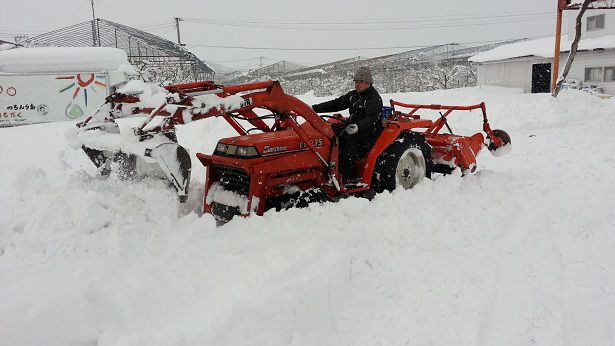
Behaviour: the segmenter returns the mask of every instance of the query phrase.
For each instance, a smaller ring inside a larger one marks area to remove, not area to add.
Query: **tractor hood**
[[[255,148],[259,155],[263,157],[284,154],[294,152],[309,150],[307,146],[294,131],[290,130],[279,131],[225,138],[220,140],[216,149],[217,154],[223,154],[217,149],[224,145],[240,147],[250,147]],[[321,147],[323,143],[323,139],[321,134],[313,130],[305,130],[311,140],[313,145],[317,147]],[[236,156],[231,154],[226,156]]]

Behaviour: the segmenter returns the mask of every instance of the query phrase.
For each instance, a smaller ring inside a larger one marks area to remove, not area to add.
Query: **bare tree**
[[[432,68],[420,71],[425,88],[425,90],[431,90],[457,88],[461,87],[472,86],[476,84],[476,71],[472,66],[464,65],[437,65]]]
[[[582,33],[582,18],[585,12],[592,1],[593,0],[584,0],[578,13],[576,20],[575,31],[576,29],[575,37],[573,41],[569,55],[563,72],[560,78],[558,79],[556,87],[553,91],[553,97],[557,97],[561,89],[561,85],[567,76],[572,64],[578,48]]]

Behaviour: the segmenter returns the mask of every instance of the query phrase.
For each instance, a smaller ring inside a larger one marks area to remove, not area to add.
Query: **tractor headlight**
[[[226,153],[228,149],[229,146],[226,144],[222,143],[218,143],[216,147],[215,151],[221,153]]]
[[[230,145],[222,143],[218,143],[215,150],[215,154],[226,156],[240,157],[245,158],[249,158],[258,157],[259,154],[256,148],[251,146],[244,146]]]
[[[238,147],[237,150],[236,154],[239,156],[248,157],[254,157],[258,156],[258,152],[255,147]]]
[[[227,155],[235,155],[237,150],[237,146],[235,145],[228,145],[228,148],[226,152]]]

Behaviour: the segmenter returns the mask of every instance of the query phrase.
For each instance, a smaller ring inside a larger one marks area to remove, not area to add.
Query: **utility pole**
[[[97,45],[97,41],[96,22],[95,9],[94,4],[94,0],[91,0],[92,16],[92,32],[93,46],[99,46],[100,44],[99,42]]]
[[[560,51],[561,31],[563,11],[567,7],[567,2],[564,0],[558,0],[558,3],[556,15],[556,23],[555,44],[553,65],[552,72],[551,91],[554,93],[557,85],[559,68]]]
[[[27,40],[28,36],[26,35],[16,35],[18,36],[14,36],[14,40],[15,44],[21,45],[20,44],[20,43],[26,40]]]
[[[174,17],[175,21],[176,28],[177,34],[177,40],[179,45],[181,46],[185,46],[186,45],[181,43],[180,30],[179,22],[183,20],[183,19],[178,17]]]

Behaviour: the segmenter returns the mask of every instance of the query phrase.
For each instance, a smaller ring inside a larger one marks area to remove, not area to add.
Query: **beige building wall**
[[[602,36],[611,35],[615,35],[615,10],[587,10],[583,18],[582,31],[582,38],[594,38]],[[576,32],[575,28],[576,22],[577,11],[564,11],[568,17],[568,21],[567,30],[568,38],[571,42],[573,40]],[[587,21],[588,17],[596,16],[599,15],[604,15],[605,18],[604,29],[599,29],[587,31]],[[561,29],[565,31],[565,28]]]
[[[585,85],[594,84],[603,88],[605,93],[615,95],[615,82],[603,82],[585,81],[585,68],[594,67],[604,68],[605,67],[611,67],[615,68],[615,50],[608,50],[610,51],[596,52],[579,52],[576,54],[575,59],[571,67],[568,78],[572,78],[580,81]],[[568,53],[562,56],[561,70],[563,70],[565,62],[568,57]]]
[[[478,66],[478,85],[489,85],[516,88],[523,88],[524,92],[531,93],[532,71],[532,65],[539,63],[552,63],[552,59],[540,58],[535,57],[531,58],[519,58],[496,61],[483,63]],[[585,68],[590,67],[615,67],[615,50],[609,50],[600,52],[595,51],[589,52],[578,52],[572,65],[567,78],[579,80],[583,85],[593,84],[602,87],[605,93],[615,95],[615,82],[585,82]],[[564,53],[560,59],[560,69],[559,76],[562,73],[568,58],[568,53]]]
[[[499,86],[513,88],[520,88],[527,93],[531,92],[532,68],[532,64],[551,63],[551,59],[539,58],[534,57],[532,58],[523,58],[511,59],[485,63],[478,65],[477,72],[479,85],[494,86]]]

